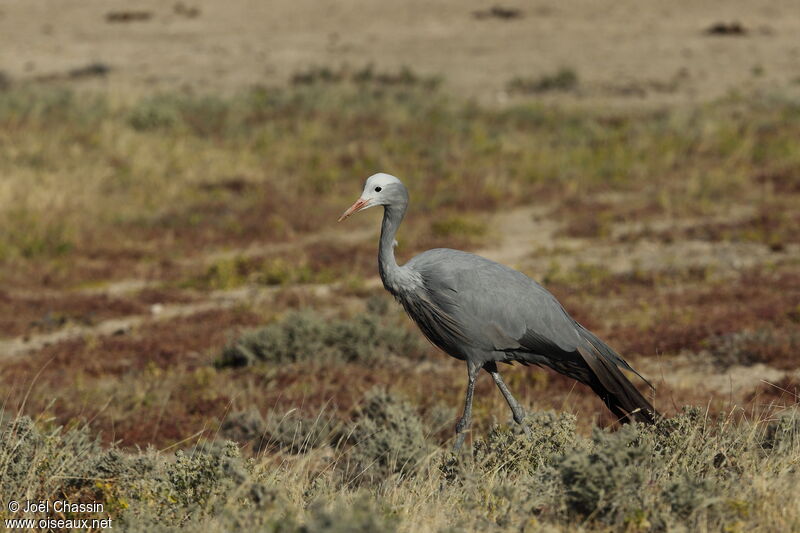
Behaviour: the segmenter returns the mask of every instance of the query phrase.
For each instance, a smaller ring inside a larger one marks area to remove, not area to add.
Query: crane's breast
[[[425,289],[421,288],[414,291],[398,294],[397,298],[403,306],[406,312],[414,321],[428,340],[436,346],[455,358],[466,359],[466,351],[473,345],[461,323],[432,299]]]

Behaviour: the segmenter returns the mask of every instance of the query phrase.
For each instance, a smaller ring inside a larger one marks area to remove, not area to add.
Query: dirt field
[[[508,83],[515,78],[536,78],[567,68],[575,72],[579,83],[572,92],[547,96],[553,100],[593,105],[599,102],[623,106],[708,101],[732,93],[773,92],[800,94],[800,6],[794,1],[671,2],[667,5],[629,0],[611,3],[539,1],[498,5],[512,10],[509,18],[491,16],[491,2],[391,2],[345,1],[321,5],[315,1],[271,2],[236,0],[229,2],[199,1],[168,3],[149,1],[126,2],[93,0],[57,6],[45,0],[5,2],[0,8],[0,67],[13,81],[67,77],[71,71],[100,63],[111,70],[101,81],[90,79],[81,83],[128,91],[134,88],[145,91],[190,87],[199,91],[230,90],[252,85],[283,85],[298,72],[316,66],[334,67],[345,64],[358,68],[371,64],[388,71],[407,66],[420,74],[442,76],[449,92],[491,104],[509,100]],[[716,33],[707,33],[714,25],[723,25]]]

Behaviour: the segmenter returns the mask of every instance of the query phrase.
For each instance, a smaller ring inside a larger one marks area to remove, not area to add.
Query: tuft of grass
[[[644,486],[650,481],[648,473],[652,468],[650,461],[653,455],[652,444],[646,441],[641,442],[635,428],[628,426],[613,434],[595,430],[592,436],[592,447],[586,451],[578,451],[565,455],[557,467],[558,474],[564,487],[564,502],[570,515],[580,517],[590,517],[602,521],[621,523],[626,519],[625,513],[627,506],[644,508],[644,504],[639,500]]]
[[[59,223],[57,219],[44,218],[30,208],[26,207],[11,208],[7,211],[8,218],[13,218],[17,224],[0,230],[0,259],[7,258],[12,258],[17,255],[30,260],[35,260],[43,258],[64,256],[75,248],[75,233],[68,224]]]
[[[563,92],[575,90],[579,84],[579,79],[577,74],[573,69],[564,67],[553,73],[543,75],[537,78],[532,78],[516,77],[509,81],[507,85],[507,89],[510,93],[527,94],[536,94],[548,92]]]
[[[235,288],[249,283],[257,285],[280,286],[309,283],[329,283],[335,280],[335,272],[322,265],[312,265],[306,258],[288,259],[281,257],[244,257],[243,256],[224,257],[213,262],[200,274],[189,278],[181,282],[181,286],[200,289],[222,290]]]
[[[485,236],[487,230],[486,224],[481,221],[462,215],[453,215],[438,219],[432,223],[430,228],[435,237],[454,237],[473,238]]]
[[[320,501],[311,506],[308,520],[305,525],[299,528],[298,533],[314,532],[327,533],[392,533],[397,531],[400,520],[397,512],[389,512],[372,498],[365,494],[357,494],[353,501],[341,499],[330,502]]]
[[[161,94],[146,98],[137,102],[129,112],[128,121],[131,127],[138,131],[143,132],[162,129],[167,130],[180,130],[202,137],[224,134],[233,113],[238,109],[229,102],[214,96],[179,96],[175,94]]]
[[[305,416],[294,409],[284,414],[279,414],[273,411],[264,419],[256,408],[234,413],[224,419],[220,431],[225,437],[242,444],[250,443],[255,451],[269,449],[297,453],[306,453],[315,448],[335,443],[340,435],[340,424],[335,418],[323,412],[314,417]]]

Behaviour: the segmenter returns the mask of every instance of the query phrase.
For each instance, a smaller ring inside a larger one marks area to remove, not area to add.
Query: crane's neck
[[[394,295],[409,287],[415,277],[408,267],[398,265],[395,258],[394,251],[395,236],[404,217],[407,205],[387,205],[385,207],[381,230],[379,249],[379,273],[385,288]]]

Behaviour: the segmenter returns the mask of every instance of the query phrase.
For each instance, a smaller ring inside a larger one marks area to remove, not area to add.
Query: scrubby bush
[[[245,333],[226,347],[217,363],[219,367],[236,367],[262,363],[280,364],[309,359],[332,358],[347,362],[355,361],[370,362],[377,361],[389,354],[406,357],[420,356],[425,346],[419,336],[402,327],[390,324],[370,314],[360,314],[345,320],[340,319],[328,320],[312,312],[297,312],[263,328]]]
[[[424,460],[433,450],[433,446],[428,440],[422,420],[412,405],[381,388],[375,388],[367,394],[355,415],[355,420],[346,437],[352,447],[339,466],[343,472],[346,481],[354,485],[378,483],[397,477],[406,477],[415,473]]]
[[[569,514],[585,517],[592,516],[599,519],[606,519],[613,523],[619,520],[619,513],[631,508],[644,508],[642,500],[646,483],[650,481],[653,451],[651,443],[640,441],[637,426],[629,425],[614,433],[595,429],[592,436],[592,447],[586,451],[578,451],[565,455],[556,467],[564,487],[564,498]]]
[[[345,65],[335,68],[324,66],[315,66],[303,71],[296,72],[291,79],[291,83],[296,86],[307,85],[354,83],[362,86],[383,87],[403,87],[420,86],[426,89],[435,89],[441,84],[441,78],[434,76],[421,76],[405,65],[396,71],[378,71],[371,63],[359,69],[353,69]]]
[[[309,517],[306,524],[299,528],[299,533],[389,533],[397,530],[398,520],[396,516],[391,516],[375,504],[366,492],[356,496],[354,501],[350,502],[339,500],[328,506],[324,501],[317,501],[309,507]]]
[[[312,449],[329,444],[334,444],[339,434],[339,423],[333,418],[322,413],[314,417],[304,416],[296,411],[283,415],[279,415],[273,412],[268,416],[266,423],[267,432],[270,436],[270,443],[282,450],[286,450],[296,453],[304,453]]]
[[[339,434],[339,422],[334,418],[323,413],[313,417],[305,416],[296,410],[283,414],[272,412],[265,419],[256,408],[234,413],[223,422],[221,429],[224,436],[240,443],[252,443],[254,450],[261,451],[269,447],[294,453],[304,453],[321,446],[334,443]]]
[[[639,529],[668,530],[679,526],[687,530],[725,528],[738,524],[751,513],[752,487],[746,480],[757,471],[766,471],[774,461],[763,454],[762,447],[772,450],[773,443],[782,443],[798,452],[793,440],[796,430],[791,416],[768,424],[735,422],[729,417],[710,418],[697,408],[685,408],[681,414],[671,419],[660,420],[654,427],[631,424],[613,433],[594,429],[590,449],[566,454],[556,468],[561,479],[565,505],[568,516],[615,526],[634,525]],[[776,449],[788,449],[779,444],[775,444]],[[781,459],[776,464],[785,465]]]
[[[494,426],[485,439],[479,439],[475,444],[475,461],[485,470],[494,470],[510,472],[518,471],[531,473],[545,466],[549,466],[557,459],[577,445],[577,436],[575,432],[575,416],[571,414],[557,414],[551,411],[529,413],[525,421],[531,431],[531,437],[527,437],[519,425]]]
[[[156,129],[173,127],[181,122],[181,116],[175,98],[159,96],[140,101],[131,111],[128,120],[130,125],[135,129],[141,131],[147,131]]]
[[[221,434],[225,437],[241,444],[245,444],[250,443],[255,451],[260,451],[266,446],[269,438],[265,420],[257,408],[252,407],[246,410],[235,412],[225,418],[220,427]]]
[[[166,478],[170,484],[170,491],[177,502],[186,505],[204,505],[211,496],[227,489],[227,485],[240,484],[247,478],[248,474],[241,461],[238,448],[233,442],[227,442],[221,450],[216,453],[199,451],[189,454],[179,450],[175,455],[175,461],[166,467]]]
[[[85,426],[66,430],[60,428],[42,429],[29,418],[23,417],[5,423],[0,433],[0,498],[4,508],[9,500],[44,500],[97,501],[103,503],[105,513],[110,513],[121,528],[139,530],[141,525],[148,524],[167,529],[200,520],[228,505],[232,493],[243,506],[257,505],[268,492],[252,474],[252,463],[242,458],[237,447],[232,443],[186,451],[179,451],[172,456],[149,451],[142,453],[126,453],[113,447],[104,449]]]
[[[182,127],[199,136],[207,136],[223,133],[228,125],[228,118],[235,106],[231,102],[216,97],[166,94],[162,94],[141,100],[131,110],[128,119],[130,126],[139,131],[144,131]]]
[[[762,445],[765,450],[786,454],[797,454],[800,450],[800,409],[795,407],[783,413],[774,420],[770,421],[767,425],[762,441]]]
[[[0,504],[14,498],[102,502],[116,529],[132,531],[252,531],[311,532],[425,530],[526,531],[583,529],[589,531],[692,531],[797,530],[800,524],[794,488],[798,481],[798,419],[795,409],[769,420],[753,421],[710,416],[694,407],[650,427],[634,423],[614,431],[595,429],[589,439],[575,432],[573,416],[546,412],[530,414],[531,440],[514,425],[496,428],[474,445],[474,458],[465,452],[443,473],[427,466],[446,456],[431,443],[414,406],[380,388],[368,392],[345,429],[320,439],[334,444],[329,450],[311,450],[319,423],[294,412],[271,421],[251,412],[240,425],[252,434],[269,433],[284,453],[272,455],[267,450],[248,460],[232,442],[216,441],[173,453],[129,452],[100,445],[86,429],[41,428],[26,418],[7,421],[0,430]]]
[[[648,531],[738,528],[753,512],[754,487],[746,481],[757,471],[767,472],[769,468],[787,468],[786,457],[797,457],[795,417],[790,413],[768,423],[735,422],[729,417],[710,418],[698,408],[686,408],[676,417],[661,420],[654,426],[631,424],[614,431],[595,429],[589,439],[575,434],[572,416],[541,413],[529,414],[530,440],[517,425],[494,427],[485,439],[476,440],[474,461],[450,458],[441,468],[444,478],[463,495],[463,504],[477,516],[476,521],[460,526],[491,530],[498,528],[522,530],[547,523],[564,525],[580,522],[590,529],[607,528]]]
[[[86,427],[76,428],[64,431],[61,427],[43,431],[28,417],[23,416],[6,422],[0,433],[0,495],[33,500],[45,499],[65,483],[74,483],[90,474],[103,474],[102,470],[99,466],[104,453],[96,437],[91,437]]]

